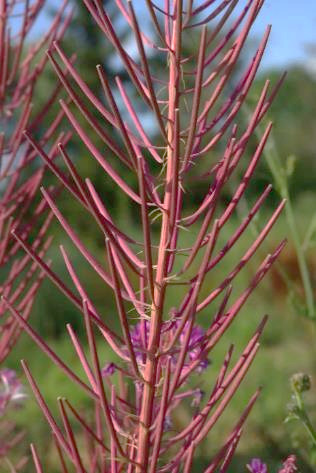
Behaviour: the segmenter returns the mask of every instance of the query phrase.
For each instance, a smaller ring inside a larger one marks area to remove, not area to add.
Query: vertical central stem
[[[164,205],[159,247],[157,259],[157,266],[155,282],[154,299],[152,303],[148,351],[144,373],[144,380],[143,396],[140,417],[137,462],[142,466],[137,468],[137,473],[143,472],[147,472],[150,449],[150,429],[152,422],[152,416],[154,404],[156,386],[157,358],[157,353],[159,349],[161,329],[166,288],[166,279],[168,267],[168,249],[170,245],[170,220],[172,201],[172,192],[173,166],[174,160],[178,160],[177,149],[174,145],[175,121],[175,115],[179,105],[180,54],[181,50],[182,15],[182,0],[174,0],[174,7],[172,37],[170,48],[169,81],[168,96],[167,153],[167,160],[165,184]]]

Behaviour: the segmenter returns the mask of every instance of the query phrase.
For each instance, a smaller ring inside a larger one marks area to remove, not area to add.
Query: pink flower
[[[18,379],[15,371],[10,369],[2,369],[0,372],[0,417],[4,414],[5,410],[9,404],[16,406],[18,406],[26,397],[23,386]]]
[[[290,455],[285,461],[283,464],[282,469],[277,473],[295,473],[297,470],[296,462],[296,458],[295,455]]]
[[[247,465],[247,469],[248,469],[250,473],[268,473],[267,465],[263,463],[260,459],[256,458],[255,458],[251,460],[250,464]]]
[[[192,330],[188,347],[186,360],[183,369],[184,371],[191,362],[199,358],[202,351],[202,344],[205,334],[204,330],[199,326],[195,326]],[[149,331],[149,324],[146,320],[144,323],[145,331],[145,338],[142,334],[141,322],[136,324],[131,331],[131,337],[135,352],[137,361],[141,366],[144,362],[144,354],[146,350],[146,346],[144,344],[143,338],[148,339]],[[165,322],[162,328],[160,344],[163,352],[164,347],[168,345],[168,343],[176,331],[180,323],[178,322]],[[196,371],[200,373],[206,369],[209,364],[209,360],[202,357]],[[183,330],[182,334],[180,335],[178,344],[175,347],[175,351],[179,352],[182,344],[184,341],[185,333],[187,328],[187,324]],[[177,358],[174,354],[172,358],[173,365],[175,366]],[[163,362],[164,355],[162,359]]]

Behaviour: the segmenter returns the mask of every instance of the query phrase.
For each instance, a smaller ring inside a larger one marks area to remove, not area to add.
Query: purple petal
[[[267,465],[257,458],[255,458],[251,460],[250,464],[247,465],[248,469],[250,472],[251,473],[268,473]]]
[[[114,374],[116,370],[116,365],[113,363],[107,363],[104,367],[101,372],[102,374],[102,376],[110,376]]]

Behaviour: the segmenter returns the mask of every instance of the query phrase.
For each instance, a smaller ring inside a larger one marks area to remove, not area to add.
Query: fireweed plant
[[[27,126],[32,131],[44,119],[61,88],[59,86],[47,97],[47,101],[34,112],[33,107],[34,92],[47,64],[47,58],[40,54],[43,47],[48,47],[54,40],[61,39],[70,20],[70,13],[65,16],[66,2],[62,5],[44,36],[37,43],[28,39],[46,2],[42,0],[20,2],[15,0],[7,1],[1,0],[0,5],[0,232],[0,266],[1,272],[0,293],[17,306],[24,320],[29,317],[35,296],[45,273],[37,268],[30,256],[20,251],[19,245],[10,233],[15,227],[24,238],[28,238],[37,226],[42,225],[31,245],[43,257],[50,244],[51,237],[46,238],[46,234],[52,215],[44,199],[40,200],[36,197],[46,165],[34,163],[37,155],[22,133]],[[7,454],[11,447],[20,440],[20,435],[10,438],[9,431],[14,430],[14,424],[7,419],[6,413],[9,408],[16,405],[16,400],[21,398],[22,387],[15,373],[3,366],[9,353],[17,341],[21,328],[15,319],[8,311],[5,304],[1,301],[0,308],[0,460],[8,461]],[[41,145],[45,146],[55,134],[62,117],[60,113],[41,139]],[[54,144],[48,152],[52,160],[57,154],[57,148]],[[69,138],[63,132],[57,139],[65,142]]]
[[[38,269],[30,257],[20,252],[20,248],[10,232],[15,229],[26,238],[29,237],[40,219],[46,218],[31,246],[43,256],[47,251],[51,239],[45,237],[52,215],[44,199],[40,200],[36,197],[46,166],[35,164],[36,152],[29,144],[22,131],[27,127],[32,131],[44,120],[60,90],[59,86],[47,97],[47,101],[32,114],[34,93],[48,60],[40,53],[43,47],[48,47],[55,39],[61,39],[70,20],[70,14],[63,20],[66,2],[61,7],[45,35],[36,43],[29,41],[29,37],[35,24],[45,5],[45,1],[23,2],[13,0],[0,2],[0,61],[1,65],[0,94],[0,164],[0,266],[4,277],[0,282],[0,292],[13,303],[17,304],[24,318],[28,318],[36,292],[45,273],[38,274]],[[0,363],[2,363],[15,343],[20,331],[19,325],[12,316],[6,317],[7,307],[1,302],[0,311]],[[41,145],[45,146],[55,134],[64,114],[60,113],[41,139]],[[55,143],[48,152],[52,161],[57,154],[57,147]],[[66,141],[69,137],[62,132],[55,141]],[[24,278],[18,278],[22,273]]]
[[[249,141],[268,110],[283,78],[272,88],[267,80],[247,123],[239,121],[239,113],[256,75],[270,32],[268,27],[256,52],[232,88],[231,79],[252,26],[263,4],[262,0],[200,1],[167,0],[157,3],[146,0],[142,10],[146,9],[152,26],[144,29],[136,2],[117,0],[116,4],[134,39],[133,48],[121,41],[101,0],[83,0],[86,8],[115,50],[130,78],[130,87],[125,87],[119,77],[110,84],[101,65],[95,67],[104,93],[102,99],[89,88],[58,40],[46,54],[72,103],[60,102],[62,111],[104,174],[132,203],[135,221],[142,231],[142,238],[134,239],[110,214],[106,200],[90,180],[81,176],[62,141],[58,146],[66,168],[52,163],[43,143],[36,142],[30,129],[23,134],[33,148],[56,175],[60,182],[97,224],[104,240],[105,264],[95,257],[60,211],[55,197],[48,189],[41,189],[46,202],[76,247],[101,280],[113,291],[120,329],[112,325],[113,314],[100,314],[66,249],[60,248],[67,269],[76,289],[76,293],[52,270],[38,250],[28,243],[26,234],[14,229],[13,235],[27,254],[82,313],[88,342],[89,356],[71,325],[67,326],[70,338],[86,376],[83,380],[32,328],[21,312],[7,297],[2,298],[12,315],[44,351],[90,399],[95,411],[94,421],[76,408],[70,400],[58,398],[62,428],[46,403],[26,361],[22,365],[36,398],[52,430],[60,460],[61,471],[92,472],[186,472],[193,471],[197,448],[212,430],[241,384],[258,350],[260,337],[266,321],[264,317],[238,359],[233,361],[233,345],[228,346],[209,395],[189,386],[193,373],[203,373],[232,322],[284,247],[284,240],[263,260],[246,288],[232,301],[232,289],[235,278],[250,260],[271,230],[284,206],[284,200],[279,204],[257,237],[224,279],[209,287],[205,282],[210,273],[215,281],[220,262],[229,255],[263,205],[272,190],[268,185],[259,196],[249,212],[223,245],[220,238],[223,227],[234,218],[234,213],[261,156],[272,126],[268,124],[260,140],[248,155]],[[211,457],[204,472],[227,471],[240,438],[244,423],[259,393],[259,389],[252,397],[222,444],[213,440]],[[208,185],[206,192],[194,209],[187,204],[192,179]],[[192,420],[179,428],[172,422],[177,409],[182,403],[192,406]],[[138,103],[149,110],[160,134],[155,141],[146,130]],[[227,201],[227,184],[238,169],[242,174],[232,197]],[[107,343],[119,361],[101,360],[99,347]],[[194,33],[199,39],[198,50],[184,54],[184,44]],[[153,73],[151,61],[155,52],[165,66],[163,74]],[[32,453],[37,473],[44,471],[37,450],[32,445]],[[182,299],[169,307],[169,299],[180,286]],[[105,143],[102,147],[94,145],[94,134]],[[189,245],[182,245],[184,238],[192,238]],[[91,111],[92,106],[99,112],[99,119]]]

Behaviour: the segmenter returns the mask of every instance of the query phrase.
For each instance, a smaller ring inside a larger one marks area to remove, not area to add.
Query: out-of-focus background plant
[[[294,430],[295,436],[293,436],[293,443],[305,457],[308,463],[315,466],[316,444],[316,431],[311,419],[311,415],[309,412],[309,407],[306,401],[309,402],[306,398],[306,393],[311,390],[311,378],[309,375],[302,373],[297,373],[292,376],[290,381],[291,391],[291,399],[287,406],[288,412],[285,422],[295,421],[299,421],[299,428]],[[304,427],[307,434],[307,440],[302,434],[300,427]],[[312,413],[312,414],[314,418],[314,413]]]
[[[249,321],[251,317],[266,312],[271,315],[263,340],[262,347],[251,376],[246,382],[246,392],[251,393],[256,386],[263,385],[264,389],[250,418],[239,448],[232,471],[243,471],[250,458],[257,457],[263,458],[273,472],[280,468],[280,459],[286,458],[293,448],[302,446],[304,435],[297,422],[283,423],[287,413],[286,401],[292,390],[298,406],[300,401],[293,384],[289,388],[289,379],[292,373],[303,371],[309,373],[313,381],[316,375],[315,352],[315,315],[316,227],[315,210],[316,182],[316,81],[313,66],[314,49],[310,46],[304,58],[287,66],[287,77],[269,113],[269,118],[275,122],[272,142],[251,189],[253,195],[272,179],[279,193],[290,200],[290,208],[281,219],[273,236],[263,248],[263,252],[271,249],[276,241],[286,235],[289,241],[276,266],[257,292],[256,297],[251,299],[239,324],[231,328],[232,337],[237,337],[242,345],[248,338],[253,326]],[[79,363],[63,336],[65,322],[71,322],[80,333],[80,322],[75,310],[45,281],[36,302],[33,317],[35,328],[51,341],[51,345],[71,364]],[[64,49],[72,55],[74,42],[80,52],[80,70],[95,93],[102,94],[95,75],[89,76],[96,63],[104,64],[108,74],[116,74],[119,67],[114,58],[107,55],[107,47],[92,23],[84,8],[79,8],[68,36],[63,43]],[[17,370],[22,353],[28,352],[27,357],[37,378],[46,378],[42,393],[54,404],[57,385],[61,394],[66,396],[72,392],[73,388],[53,365],[47,373],[46,360],[24,334],[7,361],[7,366]],[[33,423],[39,412],[34,402],[29,398],[24,409],[14,416],[21,430],[28,428],[28,443],[42,437],[53,470],[55,462],[53,442],[44,421]],[[120,200],[111,188],[105,189],[98,183],[119,218],[124,220],[126,228],[133,232],[133,211],[124,200]],[[95,238],[79,213],[72,214],[66,199],[60,202],[68,219],[74,218],[98,255],[101,251],[102,243]],[[100,310],[110,313],[116,310],[104,293],[104,285],[96,285],[84,268],[81,275],[94,290]],[[284,68],[283,63],[281,68],[274,65],[272,70],[269,64],[257,79],[251,94],[254,98],[268,75],[272,79],[279,77]],[[53,91],[53,71],[47,70],[38,83],[38,96],[44,100],[48,90]],[[299,448],[296,452],[304,473],[313,470],[315,462],[312,445],[308,454]],[[308,400],[308,418],[311,426],[315,424],[316,416],[315,387],[306,394]],[[90,176],[96,173],[91,161],[77,159],[83,173]],[[58,249],[53,243],[50,250],[51,256],[57,267],[63,265]],[[230,407],[231,415],[239,413],[245,391],[242,397],[236,397]],[[37,131],[45,130],[56,112],[52,111],[50,116],[42,120]],[[73,142],[73,154],[79,156],[83,152],[80,143]],[[65,240],[64,244],[75,263],[80,260]],[[265,216],[263,211],[255,221],[253,227],[254,234]],[[306,16],[316,17],[316,10],[308,4],[305,9]],[[243,201],[244,213],[240,212],[240,219],[246,214],[250,195]],[[207,457],[208,449],[205,445],[201,450],[201,459]],[[237,282],[237,289],[245,285],[246,275]],[[258,260],[254,259],[249,269],[250,273]],[[78,401],[85,402],[83,398],[78,390]],[[108,358],[107,348],[104,346],[104,359]],[[36,30],[30,40],[30,45],[36,38]],[[157,61],[157,71],[164,66]],[[57,235],[59,241],[64,237],[61,232]],[[45,23],[51,13],[48,8]],[[122,28],[122,38],[127,39]],[[295,407],[296,416],[302,420]],[[252,105],[250,97],[248,105]]]
[[[26,127],[36,129],[39,123],[46,120],[52,109],[51,105],[58,96],[61,87],[51,88],[42,99],[38,96],[46,71],[47,58],[43,54],[43,50],[51,45],[54,40],[62,38],[71,17],[71,12],[66,13],[67,2],[61,3],[45,34],[40,39],[33,36],[34,30],[44,14],[46,3],[40,0],[22,2],[13,0],[0,2],[0,267],[1,271],[0,284],[0,293],[18,305],[25,320],[30,316],[36,294],[42,282],[44,275],[26,254],[22,253],[11,233],[14,228],[31,239],[33,248],[45,256],[52,239],[45,235],[51,221],[51,215],[38,191],[45,174],[45,164],[38,162],[34,151],[27,142],[23,132]],[[16,407],[24,396],[16,371],[6,368],[6,359],[17,342],[21,329],[1,301],[0,310],[0,462],[12,471],[22,468],[27,457],[23,457],[14,462],[10,460],[11,450],[15,449],[15,458],[24,453],[19,448],[22,430],[10,419],[12,407]],[[57,139],[66,143],[69,135],[57,131],[62,118],[60,112],[47,127],[41,143],[45,146],[50,139]],[[48,152],[53,161],[56,155],[56,147],[53,143]]]

